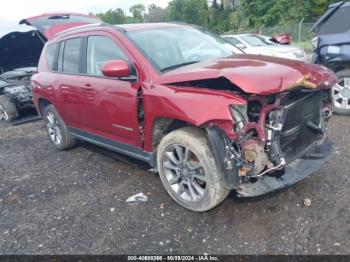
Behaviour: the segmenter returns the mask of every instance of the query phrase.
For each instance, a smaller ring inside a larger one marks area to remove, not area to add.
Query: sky
[[[0,36],[8,30],[19,29],[18,23],[21,19],[49,12],[76,12],[88,14],[89,12],[96,13],[103,12],[112,9],[121,8],[129,15],[129,8],[135,4],[143,4],[147,6],[152,3],[154,3],[162,7],[166,7],[169,1],[170,0],[9,0],[1,6],[0,23]]]

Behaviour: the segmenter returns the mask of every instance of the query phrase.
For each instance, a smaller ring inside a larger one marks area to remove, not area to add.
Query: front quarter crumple
[[[167,85],[146,84],[143,90],[143,105],[145,109],[145,114],[148,118],[145,125],[146,141],[145,150],[152,150],[152,129],[155,121],[160,118],[176,119],[197,127],[204,126],[218,126],[225,131],[226,137],[234,137],[233,128],[233,120],[230,111],[230,105],[246,105],[246,101],[242,98],[230,92],[220,91],[190,87],[179,87]]]

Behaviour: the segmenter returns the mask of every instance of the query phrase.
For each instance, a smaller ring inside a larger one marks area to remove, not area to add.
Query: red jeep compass
[[[330,89],[336,82],[334,74],[324,67],[278,58],[238,54],[222,39],[203,28],[183,24],[161,23],[114,26],[102,24],[82,26],[59,33],[54,39],[46,43],[40,59],[38,71],[32,78],[35,106],[45,121],[48,135],[54,146],[60,150],[68,149],[74,146],[76,139],[87,141],[146,162],[158,172],[166,190],[177,203],[191,210],[204,211],[212,209],[224,200],[233,188],[240,197],[258,196],[294,184],[320,168],[332,151],[332,143],[325,137],[326,121],[332,114]]]

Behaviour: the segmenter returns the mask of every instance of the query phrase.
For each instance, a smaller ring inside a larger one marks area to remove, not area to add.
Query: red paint
[[[290,45],[292,41],[292,37],[289,34],[285,33],[283,34],[278,34],[273,37],[273,38],[277,43],[285,45]]]
[[[105,77],[126,77],[130,75],[130,72],[128,64],[125,61],[121,60],[113,60],[105,63],[102,67],[102,71]]]
[[[53,73],[48,70],[44,51],[40,60],[38,74],[33,76],[33,99],[38,109],[38,99],[45,99],[54,104],[67,125],[118,141],[136,146],[150,152],[154,150],[152,141],[154,122],[159,118],[167,118],[180,120],[194,126],[201,127],[214,125],[222,128],[230,139],[234,139],[238,135],[231,129],[234,125],[229,109],[229,105],[242,105],[248,102],[243,96],[234,92],[187,86],[177,87],[173,83],[212,78],[225,77],[245,92],[255,94],[256,99],[261,95],[269,95],[285,91],[302,77],[306,75],[310,76],[310,81],[318,85],[318,88],[330,88],[336,80],[334,74],[326,68],[315,65],[311,65],[289,60],[268,57],[243,55],[203,62],[191,65],[163,74],[159,74],[142,54],[124,34],[111,27],[101,27],[97,30],[86,28],[64,34],[52,41],[57,41],[73,37],[92,35],[103,35],[109,37],[119,45],[128,58],[128,63],[134,67],[138,77],[138,81],[125,81],[104,77],[95,77],[83,75],[73,75]],[[258,123],[249,123],[245,129],[256,128],[260,139],[266,139],[264,124],[267,112],[278,106],[278,101],[273,105],[263,105],[262,112]],[[142,91],[142,103],[144,110],[144,119],[142,123],[138,122],[137,103],[137,97],[138,90]],[[127,26],[128,30],[143,30],[148,28],[165,27],[165,24]],[[118,69],[122,66],[112,62],[104,67]],[[140,125],[143,129],[144,137],[140,134]],[[183,25],[168,25],[168,27],[178,27]]]
[[[287,90],[303,77],[307,75],[311,76],[310,82],[314,83],[321,88],[325,88],[336,83],[336,79],[332,71],[326,68],[312,64],[306,64],[301,62],[279,58],[253,55],[238,55],[234,58],[225,58],[214,60],[206,61],[177,69],[163,75],[159,77],[159,82],[163,84],[169,83],[182,82],[203,79],[225,77],[243,90],[248,93],[263,95],[268,95],[274,93],[279,93]]]

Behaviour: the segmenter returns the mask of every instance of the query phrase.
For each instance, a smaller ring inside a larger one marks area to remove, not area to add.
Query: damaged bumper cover
[[[333,150],[333,144],[327,137],[320,143],[316,143],[311,146],[304,155],[285,166],[284,175],[278,177],[266,175],[261,177],[254,183],[241,183],[236,189],[237,193],[239,197],[255,197],[281,189],[292,185],[302,180],[316,171],[329,159]]]

